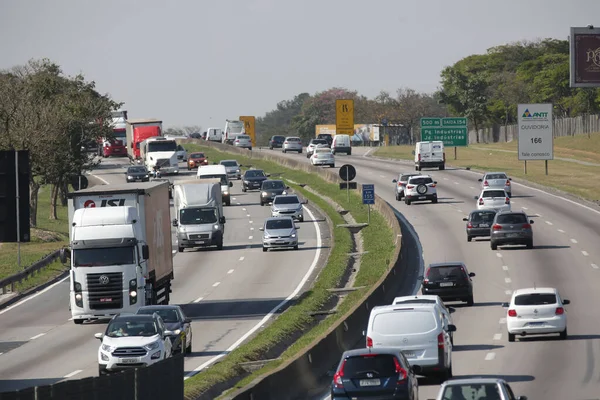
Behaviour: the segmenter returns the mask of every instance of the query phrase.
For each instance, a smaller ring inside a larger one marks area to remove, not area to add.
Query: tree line
[[[517,122],[517,104],[522,103],[553,103],[555,117],[572,117],[584,114],[598,113],[600,109],[600,90],[593,88],[571,88],[569,82],[569,44],[567,40],[543,39],[544,40],[516,42],[490,48],[483,54],[470,55],[443,69],[438,90],[431,94],[418,92],[409,88],[400,88],[394,94],[384,91],[370,99],[356,92],[342,88],[333,88],[313,94],[302,93],[289,100],[279,102],[274,110],[257,119],[256,128],[260,143],[265,144],[272,135],[297,135],[305,139],[314,138],[316,124],[335,124],[335,99],[355,99],[355,123],[380,123],[384,120],[400,123],[413,133],[413,139],[417,140],[420,117],[442,117],[447,116],[468,117],[471,128],[477,130],[494,125],[509,125]]]
[[[95,167],[94,154],[85,152],[82,148],[88,142],[103,137],[112,138],[112,131],[110,127],[111,113],[122,105],[111,99],[109,95],[97,93],[94,82],[87,81],[83,75],[69,76],[64,75],[59,65],[47,59],[30,60],[27,64],[0,71],[0,150],[29,150],[31,172],[30,177],[30,189],[31,227],[37,226],[38,192],[43,185],[49,185],[51,192],[50,219],[56,219],[56,207],[59,201],[65,206],[69,183],[82,173]]]

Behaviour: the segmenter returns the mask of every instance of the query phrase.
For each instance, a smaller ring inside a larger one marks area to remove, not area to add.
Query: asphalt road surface
[[[437,181],[439,204],[415,203],[409,206],[395,200],[393,179],[401,172],[414,172],[414,163],[399,161],[382,161],[365,156],[366,148],[354,148],[352,156],[336,155],[336,168],[348,163],[354,165],[357,171],[357,183],[375,183],[376,193],[401,212],[415,229],[423,247],[425,264],[448,261],[463,261],[475,275],[474,279],[474,307],[459,306],[453,316],[457,329],[453,354],[453,370],[455,377],[502,377],[508,381],[517,395],[527,395],[529,399],[584,400],[600,398],[600,309],[600,268],[600,209],[586,206],[540,190],[513,183],[512,209],[524,209],[534,221],[534,249],[529,250],[519,247],[506,247],[492,252],[488,238],[467,242],[463,218],[476,207],[473,197],[480,193],[479,173],[449,168],[444,171],[422,170]],[[535,286],[557,287],[564,298],[570,299],[572,303],[567,306],[569,338],[563,342],[552,336],[527,337],[512,343],[508,343],[505,320],[506,311],[500,304],[509,301],[512,290]],[[440,386],[422,380],[419,391],[421,399],[434,399]],[[309,162],[305,155],[288,154],[284,155]]]
[[[190,250],[174,254],[175,276],[170,304],[181,304],[189,317],[193,319],[193,352],[185,361],[186,378],[217,361],[267,324],[292,299],[303,292],[312,282],[326,259],[329,243],[329,232],[324,218],[309,204],[305,212],[305,222],[300,224],[300,250],[279,250],[263,253],[260,228],[266,217],[270,216],[269,207],[260,207],[258,191],[243,193],[237,181],[232,189],[232,205],[224,207],[227,219],[224,250]],[[76,325],[70,320],[68,280],[63,280],[40,292],[0,311],[0,392],[53,383],[67,379],[77,379],[98,375],[97,352],[100,342],[92,335],[105,330],[106,321]],[[93,174],[108,184],[124,183],[127,159],[105,159]],[[189,179],[196,171],[186,172],[184,164],[180,176],[171,179]],[[173,249],[177,249],[173,235]]]

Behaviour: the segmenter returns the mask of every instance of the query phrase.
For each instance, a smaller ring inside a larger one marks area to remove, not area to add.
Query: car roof
[[[132,320],[147,321],[154,318],[152,314],[136,314],[124,313],[122,314],[117,314],[114,318],[113,320]]]
[[[279,217],[269,217],[265,219],[265,224],[270,221],[278,221],[284,219],[290,219],[293,223],[293,218],[290,216],[281,216]]]
[[[298,198],[296,199],[300,200],[298,196],[299,195],[293,194],[288,194],[286,195],[278,195],[274,197],[276,198],[293,197]]]
[[[413,176],[420,176],[422,175],[417,173],[411,172],[403,172],[399,173],[400,177],[402,175],[408,175],[412,177]]]
[[[514,296],[526,294],[543,293],[551,293],[558,294],[558,290],[555,288],[547,287],[543,287],[537,288],[525,288],[514,290],[513,293]]]
[[[523,210],[501,210],[496,213],[497,214],[504,214],[502,215],[509,214],[523,214],[527,216],[527,213]]]
[[[237,160],[233,159],[227,159],[225,160],[221,160],[220,163],[227,162],[237,162]]]
[[[415,175],[410,177],[410,179],[417,178],[432,178],[431,175],[421,174],[423,175]]]
[[[411,296],[399,296],[394,298],[393,302],[399,301],[418,300],[429,300],[429,301],[433,300],[437,302],[438,300],[441,301],[440,297],[437,295],[415,295]]]
[[[147,306],[143,306],[138,309],[138,311],[141,310],[149,309],[162,310],[173,310],[180,309],[180,306],[176,305],[149,305]]]
[[[427,267],[434,268],[440,267],[457,266],[464,266],[466,265],[462,262],[456,261],[449,261],[451,262],[437,263],[432,263]]]
[[[476,213],[492,213],[496,214],[499,212],[493,209],[482,209],[480,210],[473,210],[469,213],[470,215]]]
[[[506,172],[485,172],[484,175],[495,174],[503,174],[507,175]]]
[[[442,386],[454,385],[467,384],[499,384],[501,383],[506,384],[505,380],[501,378],[480,378],[474,377],[476,378],[455,379],[451,379],[443,383]]]
[[[405,305],[397,304],[377,306],[373,307],[372,311],[390,312],[391,311],[403,311],[411,309],[412,310],[416,309],[421,310],[432,310],[439,311],[437,308],[437,304],[431,303],[423,303],[421,304],[415,304]]]
[[[387,347],[379,347],[375,348],[364,348],[348,350],[343,353],[342,358],[364,355],[373,354],[385,354],[396,355],[401,352],[399,348]]]

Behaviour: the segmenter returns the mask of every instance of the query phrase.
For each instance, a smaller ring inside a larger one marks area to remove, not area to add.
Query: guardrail
[[[41,270],[54,262],[59,256],[60,250],[56,250],[30,266],[25,268],[24,270],[15,274],[0,280],[0,294],[6,294],[11,292],[15,293],[15,284],[20,283],[28,278],[33,276]]]

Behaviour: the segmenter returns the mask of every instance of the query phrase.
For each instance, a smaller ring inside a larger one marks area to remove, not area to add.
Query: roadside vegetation
[[[336,314],[329,316],[315,325],[315,320],[309,313],[319,310],[333,298],[327,290],[338,286],[344,276],[349,258],[347,254],[352,248],[351,236],[346,228],[338,228],[337,224],[345,224],[344,219],[340,215],[327,201],[298,185],[290,183],[306,184],[321,195],[332,199],[350,212],[358,223],[367,222],[367,208],[356,193],[352,193],[348,204],[345,192],[340,190],[338,186],[327,182],[316,175],[285,168],[273,162],[234,155],[194,144],[185,145],[188,151],[203,151],[211,162],[236,158],[240,164],[262,169],[271,174],[282,173],[281,178],[298,193],[323,210],[332,221],[334,227],[332,249],[328,260],[314,285],[300,301],[288,309],[252,339],[229,354],[220,362],[202,371],[185,382],[186,399],[193,399],[215,385],[233,380],[237,377],[245,377],[234,385],[233,389],[242,387],[258,377],[274,369],[297,354],[338,321],[387,270],[390,259],[394,251],[394,243],[389,225],[379,213],[372,211],[370,226],[362,230],[364,251],[369,251],[361,257],[361,265],[354,283],[355,287],[366,287],[350,294],[338,305]],[[286,342],[287,346],[277,361],[272,361],[251,374],[247,374],[239,364],[251,361],[264,360],[271,349]],[[295,340],[295,334],[299,331],[305,331],[303,336]]]

